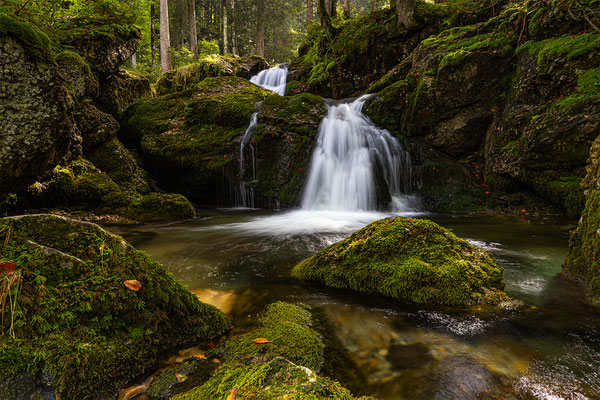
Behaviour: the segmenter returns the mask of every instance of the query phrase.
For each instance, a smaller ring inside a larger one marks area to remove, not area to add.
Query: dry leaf
[[[203,359],[207,359],[206,358],[204,354],[196,354],[192,356],[195,358]]]
[[[235,400],[238,389],[236,388],[232,388],[229,393],[226,400]]]
[[[4,263],[0,263],[0,269],[8,275],[14,272],[17,266],[17,264],[12,262],[2,262]]]
[[[187,376],[183,374],[179,373],[175,373],[175,375],[179,383],[181,383],[187,380]]]
[[[211,341],[209,341],[208,344],[207,344],[209,348],[214,348],[215,346],[215,344]]]
[[[257,344],[262,344],[271,343],[271,341],[265,338],[257,338],[252,341]]]
[[[134,280],[128,280],[124,281],[124,285],[129,289],[133,291],[137,291],[141,289],[142,285],[141,284],[138,280],[132,279]]]

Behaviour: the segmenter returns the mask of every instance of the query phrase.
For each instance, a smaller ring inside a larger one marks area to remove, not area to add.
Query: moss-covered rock
[[[248,79],[252,76],[269,67],[268,63],[263,58],[256,56],[250,56],[242,57],[232,54],[225,55],[211,55],[182,68],[164,73],[156,84],[156,90],[159,95],[163,95],[184,90],[193,86],[208,77],[227,76],[236,76]]]
[[[206,383],[184,394],[174,397],[180,400],[188,399],[225,398],[233,387],[237,389],[237,398],[243,399],[248,398],[273,399],[287,398],[292,399],[355,399],[350,393],[338,383],[316,374],[323,362],[323,344],[317,332],[313,329],[311,314],[308,308],[286,303],[278,302],[268,306],[260,322],[260,327],[239,337],[229,340],[220,352],[224,358],[224,363]],[[268,339],[268,343],[254,343],[257,338]]]
[[[587,174],[581,185],[585,191],[586,201],[581,218],[577,227],[571,234],[568,253],[564,262],[563,269],[566,274],[572,278],[583,281],[588,285],[590,295],[596,302],[600,302],[600,177],[600,136],[594,142],[590,152],[590,159],[587,170]]]
[[[109,113],[114,116],[117,120],[121,120],[124,113],[127,108],[137,101],[142,98],[152,96],[149,80],[147,78],[136,75],[123,69],[118,69],[118,71],[111,75],[103,81],[100,87],[99,92],[98,100]]]
[[[222,334],[230,327],[226,316],[214,307],[201,303],[158,264],[120,238],[94,225],[52,215],[30,215],[0,219],[0,235],[3,245],[0,251],[0,259],[5,262],[16,262],[21,279],[16,311],[2,322],[5,334],[0,338],[0,363],[3,398],[13,398],[14,393],[22,397],[36,394],[22,392],[27,386],[17,386],[26,373],[39,389],[45,386],[62,399],[113,398],[118,390],[154,364],[160,353],[176,346],[207,340]],[[137,280],[142,286],[136,292],[123,283],[128,280]],[[8,335],[10,322],[14,322],[14,336]]]
[[[91,101],[81,101],[74,114],[74,119],[76,123],[82,139],[82,147],[85,154],[89,153],[94,149],[116,137],[119,127],[118,123],[113,116],[102,111]]]
[[[0,132],[0,192],[5,193],[22,189],[45,175],[72,150],[76,152],[82,150],[78,146],[79,139],[76,131],[73,127],[72,104],[54,63],[50,48],[50,41],[38,28],[25,24],[5,15],[0,15],[0,122],[2,126]]]
[[[64,51],[55,56],[59,72],[64,81],[69,93],[77,99],[94,98],[98,97],[99,84],[95,75],[93,74],[89,65],[78,53],[71,51]]]
[[[302,279],[320,282],[328,286],[387,296],[403,302],[448,305],[471,305],[481,303],[497,304],[507,298],[503,291],[502,268],[497,265],[492,255],[457,237],[449,231],[430,221],[396,217],[391,217],[374,222],[343,240],[323,250],[316,255],[301,262],[293,268],[292,275]]]

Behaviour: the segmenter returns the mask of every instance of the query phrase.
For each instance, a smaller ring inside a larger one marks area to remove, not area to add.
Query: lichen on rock
[[[502,276],[503,268],[497,265],[493,256],[484,250],[474,246],[431,221],[398,217],[391,217],[374,222],[343,240],[323,250],[316,255],[301,262],[292,269],[292,276],[342,289],[349,289],[368,294],[378,294],[409,303],[452,305],[497,304],[507,299]]]

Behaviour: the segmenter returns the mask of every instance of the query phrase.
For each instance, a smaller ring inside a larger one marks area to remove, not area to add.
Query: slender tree
[[[134,52],[130,58],[131,65],[133,70],[137,69],[137,52]]]
[[[170,47],[169,17],[168,12],[168,0],[160,0],[160,47],[161,69],[162,73],[169,71],[171,68],[171,63],[169,51]]]
[[[222,17],[223,25],[222,29],[223,35],[223,54],[229,53],[230,52],[229,47],[227,31],[228,29],[228,22],[227,17],[228,19],[227,4],[227,0],[222,0]]]
[[[265,53],[264,52],[264,46],[265,24],[265,0],[257,0],[257,40],[256,51],[259,56],[264,57]]]
[[[317,0],[317,10],[321,24],[323,30],[325,34],[328,41],[332,41],[336,33],[336,31],[331,22],[330,15],[326,9],[326,5],[325,0]]]
[[[236,27],[235,20],[236,22],[235,4],[235,0],[231,0],[231,33],[232,51],[235,55],[239,54],[238,50],[237,39],[236,31]]]
[[[414,12],[416,1],[414,0],[395,0],[395,9],[398,25],[402,24],[406,29],[410,29],[416,25],[416,22],[414,18]]]
[[[189,37],[190,49],[194,56],[194,59],[198,59],[198,43],[196,21],[196,7],[195,0],[188,0],[188,8],[189,30]]]
[[[156,40],[155,21],[155,6],[154,1],[151,1],[150,6],[150,37],[151,59],[151,63],[153,72],[156,67],[156,49],[155,44]]]
[[[343,9],[344,13],[344,18],[349,18],[351,17],[350,12],[350,0],[344,0],[344,5]]]
[[[313,0],[306,0],[306,6],[307,10],[306,21],[307,26],[310,26],[312,22],[314,17],[313,12],[314,7],[313,4]]]
[[[337,18],[337,0],[328,0],[329,6],[329,8],[328,12],[330,16],[331,19],[333,19]]]

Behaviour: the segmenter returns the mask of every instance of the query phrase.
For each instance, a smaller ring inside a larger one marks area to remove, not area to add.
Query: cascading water
[[[392,207],[399,211],[406,211],[409,207],[409,196],[402,196],[410,190],[411,168],[410,154],[403,150],[399,142],[386,130],[379,129],[367,116],[362,113],[362,108],[369,95],[365,95],[351,103],[330,106],[327,115],[320,124],[317,142],[311,161],[309,173],[302,200],[302,208],[306,210],[327,211],[373,211],[381,208],[382,194],[391,196]]]
[[[251,156],[252,180],[253,182],[256,178],[255,157],[254,148],[251,143],[254,133],[254,128],[256,127],[258,118],[258,112],[253,112],[250,122],[240,142],[239,171],[239,184],[235,191],[235,203],[238,207],[249,208],[254,208],[255,206],[253,189],[245,182],[246,168],[244,156],[244,149],[250,142]]]
[[[279,64],[279,65],[263,71],[251,77],[250,82],[262,87],[270,90],[282,96],[285,95],[285,91],[287,82],[288,68],[289,64]]]

